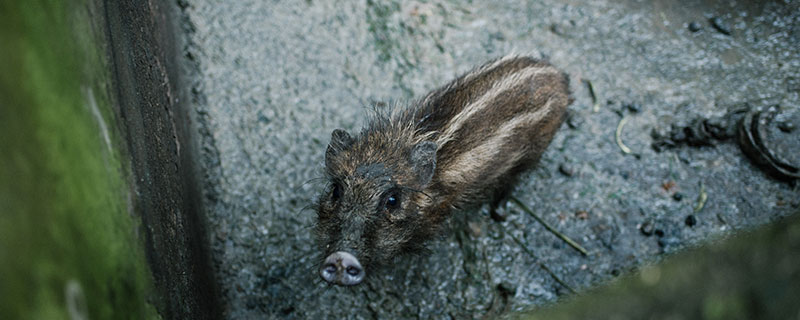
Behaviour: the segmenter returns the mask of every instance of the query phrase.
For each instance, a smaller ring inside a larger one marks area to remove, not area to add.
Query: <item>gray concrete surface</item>
[[[205,197],[214,265],[221,283],[225,314],[231,319],[292,318],[478,318],[545,305],[571,294],[537,264],[542,263],[577,291],[597,285],[670,253],[783,217],[799,206],[797,185],[772,180],[746,159],[735,143],[722,141],[711,147],[680,147],[660,152],[653,151],[651,132],[667,130],[672,124],[684,125],[694,118],[719,116],[745,103],[759,108],[775,104],[796,113],[800,94],[800,12],[797,1],[755,3],[721,1],[701,2],[576,1],[484,1],[386,1],[223,2],[200,0],[178,2],[184,10],[188,41],[184,56],[195,66],[193,87],[196,115],[201,127]],[[538,167],[520,184],[514,194],[551,224],[586,247],[592,253],[586,258],[563,243],[512,204],[508,222],[493,223],[484,211],[457,214],[450,232],[431,244],[429,254],[398,259],[393,267],[371,273],[366,284],[352,288],[328,287],[316,275],[317,254],[311,234],[315,213],[307,208],[326,183],[321,179],[324,149],[334,127],[357,132],[371,103],[414,99],[477,64],[513,52],[547,57],[571,75],[575,99],[571,126],[564,125]],[[620,138],[639,156],[624,155],[615,142],[615,130],[623,114],[629,118]],[[731,31],[728,36],[709,23],[716,16]],[[521,238],[538,257],[530,256],[512,237]],[[702,192],[708,196],[701,211],[694,212]],[[639,229],[650,225],[658,235],[646,236]],[[598,103],[591,99],[586,80],[592,83]],[[684,222],[691,213],[698,221],[692,228]],[[701,28],[695,33],[686,28],[694,20]],[[623,106],[633,103],[641,107],[636,114]]]

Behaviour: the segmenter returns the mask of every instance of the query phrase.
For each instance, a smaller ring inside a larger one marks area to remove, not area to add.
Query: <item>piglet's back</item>
[[[571,102],[567,76],[546,62],[527,57],[508,56],[475,69],[427,95],[418,104],[419,132],[436,132],[432,139],[437,143],[437,165],[434,181],[428,189],[428,193],[436,195],[439,200],[436,206],[463,207],[480,204],[495,197],[496,191],[505,189],[505,185],[513,184],[516,176],[535,165],[560,125],[566,108]]]

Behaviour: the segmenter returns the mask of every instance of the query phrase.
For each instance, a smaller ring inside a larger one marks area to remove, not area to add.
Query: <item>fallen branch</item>
[[[519,207],[526,212],[545,227],[549,231],[554,234],[558,237],[577,250],[585,256],[589,256],[587,250],[565,235],[556,230],[530,209],[514,196],[509,196],[510,200],[512,201]]]

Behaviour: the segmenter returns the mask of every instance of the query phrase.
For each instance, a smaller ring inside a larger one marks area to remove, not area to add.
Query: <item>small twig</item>
[[[698,197],[697,204],[694,209],[695,214],[702,210],[707,200],[707,194],[703,183],[701,181],[700,186],[700,193]]]
[[[727,221],[722,217],[720,213],[717,213],[716,216],[720,222],[726,225],[728,225]]]
[[[631,154],[632,150],[623,143],[621,138],[621,134],[624,126],[627,122],[628,121],[628,117],[624,117],[619,121],[615,134],[615,139],[618,146],[622,151],[625,154]]]
[[[565,235],[556,230],[530,209],[514,196],[509,196],[510,200],[540,223],[549,231],[554,234],[558,237],[577,250],[585,256],[589,256],[587,250]]]
[[[598,112],[599,110],[599,105],[597,96],[593,87],[592,81],[584,79],[582,81],[585,83],[588,89],[593,105],[593,112]]]
[[[575,294],[576,292],[572,287],[567,284],[538,258],[534,253],[525,243],[515,236],[509,232],[509,234],[512,238],[523,250],[534,258],[542,269],[546,271],[555,281],[567,289],[572,293]]]

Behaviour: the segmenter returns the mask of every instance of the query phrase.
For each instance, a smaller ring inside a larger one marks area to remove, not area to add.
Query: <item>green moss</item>
[[[113,129],[108,83],[110,78],[102,41],[103,37],[96,24],[100,24],[93,4],[82,1],[31,1],[19,0],[0,3],[0,103],[0,242],[0,319],[49,319],[68,318],[70,308],[93,319],[116,318],[151,318],[157,316],[146,300],[152,291],[142,245],[135,234],[136,226],[127,198],[126,171],[120,160],[120,139]]]
[[[514,315],[520,319],[707,319],[797,319],[800,314],[800,261],[800,212],[757,231],[742,234],[722,242],[672,256],[663,263],[644,267],[636,273],[627,276],[605,287],[592,290],[565,303],[542,309],[530,314]]]

